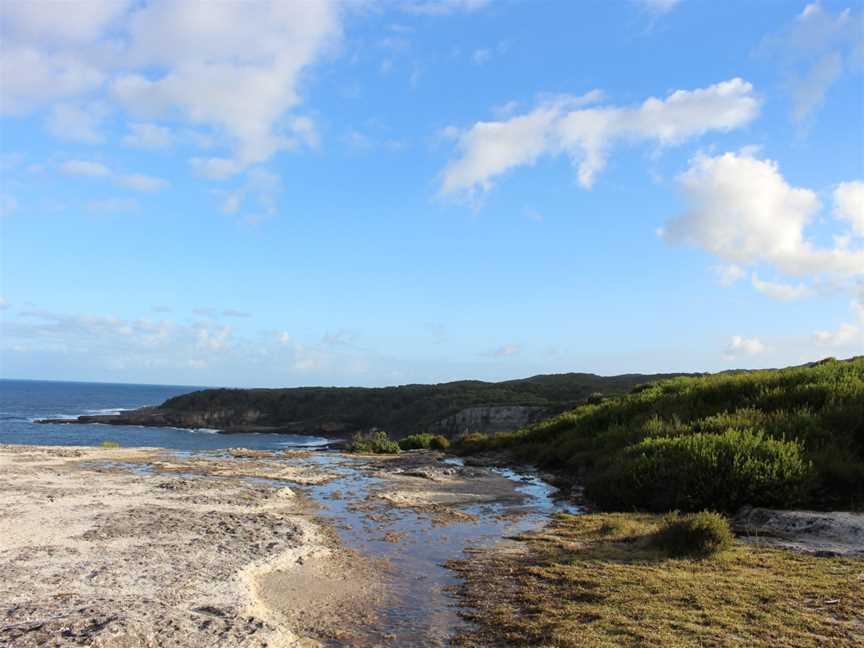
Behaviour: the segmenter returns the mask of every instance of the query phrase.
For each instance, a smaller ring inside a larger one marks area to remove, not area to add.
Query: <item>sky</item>
[[[0,377],[227,386],[384,385],[472,378],[494,380],[573,371],[616,374],[774,367],[864,353],[864,22],[861,1],[729,0],[386,0],[266,2],[167,0],[8,1],[0,9]]]

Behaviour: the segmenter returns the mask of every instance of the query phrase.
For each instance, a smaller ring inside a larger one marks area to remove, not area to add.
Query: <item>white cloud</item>
[[[107,113],[106,107],[98,103],[93,103],[83,106],[64,103],[54,105],[46,119],[46,127],[49,133],[59,139],[94,144],[104,143],[105,138],[98,128]]]
[[[751,338],[736,335],[732,337],[729,345],[726,351],[727,357],[736,357],[741,355],[754,356],[765,352],[767,348],[761,340],[755,337]]]
[[[681,0],[631,0],[636,4],[646,10],[656,14],[662,14],[670,11],[680,4]]]
[[[505,344],[492,351],[485,354],[491,357],[500,358],[511,357],[517,355],[521,352],[521,347],[516,344]]]
[[[108,167],[103,164],[90,161],[76,160],[68,160],[60,165],[60,169],[64,174],[91,177],[109,177],[113,174]]]
[[[835,189],[833,195],[835,205],[833,214],[838,218],[848,220],[851,224],[853,232],[860,237],[864,237],[864,182],[860,181],[840,183]]]
[[[214,329],[202,325],[197,328],[197,347],[204,350],[213,351],[221,350],[230,344],[233,329],[229,326],[218,327]]]
[[[823,8],[819,1],[807,5],[801,13],[784,29],[764,39],[757,52],[778,62],[785,87],[792,99],[793,106],[792,115],[794,120],[800,122],[811,116],[823,103],[828,90],[847,70],[854,71],[859,66],[852,61],[864,53],[864,32],[861,28],[861,14],[855,14],[848,8],[835,14]]]
[[[99,37],[110,24],[117,20],[129,7],[131,0],[88,0],[70,1],[61,2],[4,2],[2,10],[3,20],[3,36],[13,41],[45,41],[64,45],[88,43]]]
[[[814,337],[817,344],[824,346],[839,347],[846,346],[858,341],[861,346],[860,348],[864,349],[864,334],[859,326],[848,323],[842,323],[837,330],[822,330],[814,332]]]
[[[110,179],[115,184],[122,187],[138,191],[149,192],[157,191],[168,186],[168,182],[161,178],[138,173],[127,174],[115,172],[104,164],[85,160],[67,160],[60,165],[60,171],[67,175],[81,176],[95,178],[103,178]]]
[[[291,335],[286,331],[279,331],[275,333],[276,339],[280,345],[289,345],[293,343],[293,339]]]
[[[194,0],[158,0],[135,12],[130,21],[130,58],[138,67],[159,66],[168,70],[156,79],[136,72],[116,79],[112,85],[114,95],[134,114],[158,115],[177,110],[190,123],[216,128],[227,138],[233,149],[232,166],[222,164],[221,174],[229,175],[306,141],[306,128],[298,135],[291,127],[283,128],[280,124],[284,115],[301,103],[298,85],[300,72],[320,57],[341,33],[336,3],[323,0],[312,3],[273,2],[259,3],[201,3]]]
[[[778,282],[762,281],[756,274],[752,274],[751,280],[753,287],[758,291],[770,297],[783,301],[794,301],[812,295],[814,291],[812,287],[799,283],[794,285],[785,283]]]
[[[818,246],[806,237],[805,229],[820,209],[820,203],[814,191],[789,185],[780,173],[777,164],[770,160],[760,160],[745,154],[726,153],[715,157],[700,155],[693,159],[688,170],[678,177],[678,182],[686,206],[684,212],[667,223],[659,233],[668,242],[689,244],[701,247],[728,263],[744,265],[767,263],[783,274],[797,277],[827,274],[850,277],[864,273],[864,250],[841,247],[827,248]]]
[[[485,8],[491,4],[491,0],[406,0],[401,4],[404,11],[411,13],[434,16],[439,15],[446,15],[458,12],[472,12]]]
[[[143,174],[135,174],[115,175],[114,182],[120,186],[138,191],[148,192],[152,192],[160,190],[168,186],[168,182],[163,179]]]
[[[739,266],[734,264],[729,264],[727,265],[713,266],[712,269],[721,285],[727,287],[736,283],[746,276],[745,270]]]
[[[857,298],[852,300],[850,304],[850,309],[853,315],[854,321],[841,323],[838,328],[833,330],[819,330],[814,333],[814,339],[818,345],[846,349],[855,354],[864,353],[864,283],[860,283],[857,288]]]
[[[746,125],[757,116],[760,104],[750,84],[738,77],[709,87],[690,91],[677,90],[664,99],[650,98],[637,107],[602,106],[586,108],[580,107],[597,101],[603,96],[598,90],[579,97],[558,97],[542,103],[530,112],[501,121],[479,122],[459,135],[460,158],[449,163],[443,172],[442,194],[467,193],[490,189],[493,178],[519,166],[532,165],[542,156],[567,154],[577,168],[580,185],[591,188],[597,175],[605,166],[612,147],[622,141],[652,141],[663,147],[679,144],[710,131],[729,131]]]
[[[278,210],[278,198],[282,188],[281,178],[276,174],[264,169],[255,168],[249,171],[244,184],[232,191],[227,192],[224,196],[222,204],[222,211],[231,214],[239,212],[245,205],[250,206],[257,213],[264,216],[274,216]]]
[[[489,62],[491,59],[491,52],[487,49],[478,49],[473,52],[472,58],[473,62],[477,65],[482,65]]]
[[[342,4],[334,0],[303,3],[274,1],[201,3],[196,0],[153,0],[144,4],[125,0],[90,0],[61,3],[17,2],[1,3],[0,34],[4,47],[0,70],[3,79],[2,112],[20,114],[63,100],[98,96],[116,100],[133,114],[151,119],[164,114],[216,132],[229,151],[230,165],[221,164],[222,175],[234,174],[277,153],[300,145],[315,146],[318,138],[309,118],[291,114],[302,102],[299,85],[301,73],[323,56],[340,37]],[[60,108],[50,121],[54,133],[63,135],[60,123],[78,120],[82,140],[97,141],[96,130],[84,124],[84,115]],[[125,142],[131,146],[164,147],[164,132],[133,127]],[[212,170],[218,163],[210,164],[210,178],[218,174]]]
[[[131,123],[129,126],[129,131],[122,139],[123,144],[129,147],[154,150],[159,149],[164,149],[170,147],[173,141],[173,137],[170,129],[159,125],[148,123]]]

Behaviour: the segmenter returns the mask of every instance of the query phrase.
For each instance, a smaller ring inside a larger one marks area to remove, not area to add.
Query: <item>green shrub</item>
[[[694,511],[708,509],[732,512],[744,505],[779,507],[788,507],[800,501],[810,486],[813,474],[811,462],[805,458],[801,443],[768,438],[762,431],[729,429],[721,434],[692,434],[688,436],[649,438],[625,449],[598,478],[589,483],[587,495],[608,509],[667,511],[671,510]]]
[[[663,525],[656,533],[652,540],[654,544],[674,556],[691,556],[708,557],[729,548],[734,540],[727,518],[717,513],[704,511],[685,515],[672,514],[666,517]]]
[[[391,440],[385,431],[371,431],[365,433],[359,432],[354,435],[351,441],[347,446],[348,452],[376,454],[396,454],[400,452],[400,445],[395,441]]]
[[[444,451],[448,449],[450,444],[449,440],[442,435],[434,435],[430,433],[421,433],[407,436],[398,441],[399,446],[402,450],[431,449]]]
[[[450,442],[448,438],[442,435],[436,435],[431,438],[430,444],[430,448],[434,450],[447,451],[450,445]]]
[[[399,440],[399,447],[403,450],[428,449],[430,446],[433,435],[426,433],[420,433],[407,436]]]
[[[115,441],[109,440],[103,440],[99,447],[108,449],[115,448],[119,448],[121,447],[119,443]]]

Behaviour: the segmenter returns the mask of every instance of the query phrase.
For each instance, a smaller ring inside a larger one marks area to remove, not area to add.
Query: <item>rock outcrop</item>
[[[447,436],[452,438],[464,433],[479,432],[492,434],[512,431],[538,421],[551,414],[545,407],[505,405],[502,406],[480,406],[466,408],[442,419],[430,426],[430,432]]]

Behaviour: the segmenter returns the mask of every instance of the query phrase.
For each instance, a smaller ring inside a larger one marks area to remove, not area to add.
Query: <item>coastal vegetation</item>
[[[561,515],[546,530],[520,538],[521,551],[488,550],[450,564],[467,579],[459,592],[463,606],[472,611],[465,615],[477,623],[459,638],[458,645],[473,647],[494,645],[545,646],[560,648],[642,646],[672,648],[688,646],[859,646],[861,614],[864,604],[860,559],[806,555],[785,550],[722,540],[720,552],[680,556],[677,542],[709,537],[712,548],[718,538],[725,538],[720,517],[693,516],[672,522],[657,514],[599,513],[578,516]],[[659,536],[672,541],[670,545],[656,542]]]
[[[445,451],[450,447],[450,442],[448,438],[442,435],[435,435],[427,433],[421,433],[407,436],[399,440],[399,446],[402,450],[427,449]]]
[[[347,432],[377,428],[388,430],[397,438],[423,432],[450,434],[457,432],[441,422],[448,417],[470,407],[521,406],[538,408],[541,414],[552,415],[571,408],[596,394],[611,395],[628,393],[635,386],[679,374],[640,375],[634,374],[607,377],[584,373],[546,375],[494,383],[470,380],[428,385],[417,384],[378,388],[305,387],[282,389],[206,389],[171,398],[142,418],[144,424],[150,419],[167,425],[224,427],[266,426],[296,431]]]
[[[679,377],[637,387],[625,395],[595,400],[517,431],[495,435],[469,434],[456,445],[460,453],[498,450],[553,470],[566,479],[585,483],[588,498],[605,510],[696,511],[704,509],[731,512],[744,505],[778,507],[805,506],[859,509],[864,505],[864,356],[843,361],[833,360],[785,369]]]
[[[400,451],[400,445],[395,441],[390,439],[389,435],[384,431],[377,430],[373,431],[356,433],[346,447],[349,452],[369,454],[398,454]]]

